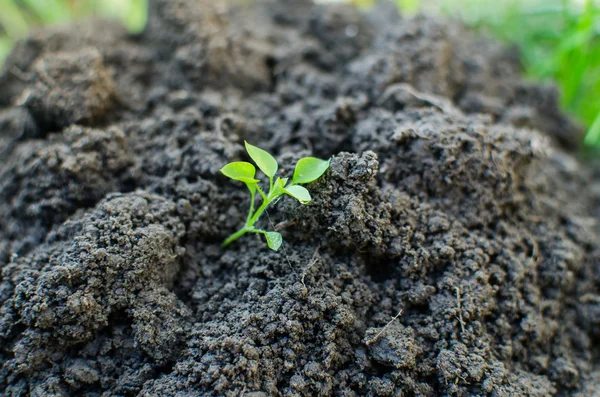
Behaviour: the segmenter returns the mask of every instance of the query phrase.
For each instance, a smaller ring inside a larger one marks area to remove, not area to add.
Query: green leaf
[[[232,179],[243,182],[247,184],[254,184],[259,181],[254,178],[256,172],[256,168],[251,163],[245,162],[233,162],[224,166],[220,171],[226,176]]]
[[[273,178],[278,169],[278,164],[275,158],[270,154],[264,150],[252,145],[245,141],[245,146],[248,153],[252,159],[263,173],[270,178]]]
[[[278,177],[275,185],[278,186],[283,189],[288,180],[288,178],[282,178]]]
[[[296,166],[292,180],[292,184],[302,184],[311,182],[317,179],[322,176],[329,167],[330,163],[330,160],[323,160],[313,157],[307,157],[299,160]]]
[[[285,190],[288,194],[297,199],[300,203],[304,204],[308,204],[311,200],[311,198],[310,194],[307,189],[302,186],[296,185],[292,185]]]
[[[264,232],[269,248],[275,251],[279,249],[282,244],[282,237],[280,233],[276,232]]]

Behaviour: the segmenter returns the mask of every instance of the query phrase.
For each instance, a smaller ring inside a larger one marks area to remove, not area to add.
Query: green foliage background
[[[147,0],[0,0],[0,63],[7,56],[15,41],[25,36],[30,29],[34,27],[52,24],[65,23],[75,19],[85,18],[93,15],[120,19],[131,31],[141,31],[145,25],[147,14]]]
[[[534,80],[553,81],[561,88],[562,107],[589,128],[584,141],[587,146],[600,149],[600,0],[395,0],[403,12],[411,13],[420,10],[426,13],[437,13],[459,19],[468,25],[485,31],[505,42],[517,45],[521,49],[524,69],[526,77]],[[142,31],[147,17],[147,0],[0,0],[0,61],[6,57],[15,40],[24,37],[31,27],[64,22],[92,15],[117,18],[133,31]],[[373,4],[375,0],[346,0],[365,7]]]
[[[584,144],[600,150],[600,2],[591,0],[572,1],[564,0],[520,0],[498,1],[464,0],[458,1],[444,0],[440,8],[443,13],[456,17],[470,26],[485,30],[505,42],[515,44],[520,48],[526,77],[534,80],[553,81],[560,87],[562,107],[589,128]]]

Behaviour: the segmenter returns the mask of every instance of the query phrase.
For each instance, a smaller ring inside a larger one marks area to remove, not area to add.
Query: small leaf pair
[[[278,250],[282,243],[281,233],[256,229],[254,226],[268,206],[285,193],[303,204],[307,204],[312,200],[309,191],[301,185],[314,181],[323,175],[329,167],[331,160],[323,160],[313,157],[308,157],[300,159],[297,164],[290,185],[287,178],[278,178],[274,180],[275,175],[279,167],[275,158],[266,151],[262,149],[245,142],[245,148],[251,158],[258,167],[269,179],[269,190],[267,194],[259,187],[259,181],[256,177],[256,169],[254,165],[248,162],[239,161],[227,164],[220,170],[224,175],[234,180],[245,183],[251,194],[250,209],[244,226],[225,240],[221,246],[225,247],[243,235],[249,232],[264,234],[269,247],[274,250]],[[254,208],[256,191],[261,195],[263,201],[255,212]]]

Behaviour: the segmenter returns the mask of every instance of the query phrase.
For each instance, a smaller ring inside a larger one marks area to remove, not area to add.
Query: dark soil
[[[582,131],[558,110],[556,89],[521,81],[518,54],[451,23],[424,17],[401,18],[385,3],[367,15],[347,6],[316,6],[308,1],[272,1],[262,5],[223,7],[210,0],[153,0],[148,29],[134,38],[112,22],[92,21],[37,32],[16,47],[0,73],[0,391],[3,396],[490,396],[591,396],[600,391],[600,251],[597,222],[600,194],[595,176],[572,155]],[[244,159],[243,139],[276,153],[285,175],[301,155],[334,156],[328,173],[309,187],[314,201],[306,207],[284,199],[262,221],[266,228],[280,228],[286,242],[278,253],[269,250],[257,236],[245,236],[225,251],[218,244],[243,223],[248,204],[247,190],[217,171],[229,161]]]

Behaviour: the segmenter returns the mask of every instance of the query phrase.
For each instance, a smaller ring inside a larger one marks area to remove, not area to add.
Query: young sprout
[[[244,226],[230,236],[222,243],[222,247],[226,247],[240,237],[247,233],[256,233],[265,235],[268,246],[273,250],[278,250],[282,243],[282,236],[278,232],[259,229],[254,226],[269,205],[277,201],[280,196],[287,194],[297,199],[301,204],[307,204],[311,201],[311,197],[307,189],[300,185],[314,181],[323,175],[330,165],[330,160],[323,160],[313,157],[308,157],[300,159],[297,164],[291,181],[288,185],[288,178],[278,178],[274,180],[275,175],[278,170],[278,164],[275,158],[264,150],[245,142],[245,147],[249,155],[258,167],[269,179],[269,190],[266,194],[258,184],[259,180],[255,179],[256,169],[254,165],[248,162],[233,162],[226,165],[220,170],[224,175],[234,180],[242,182],[246,185],[250,193],[250,208]],[[262,204],[255,211],[255,198],[257,192],[262,198]]]

